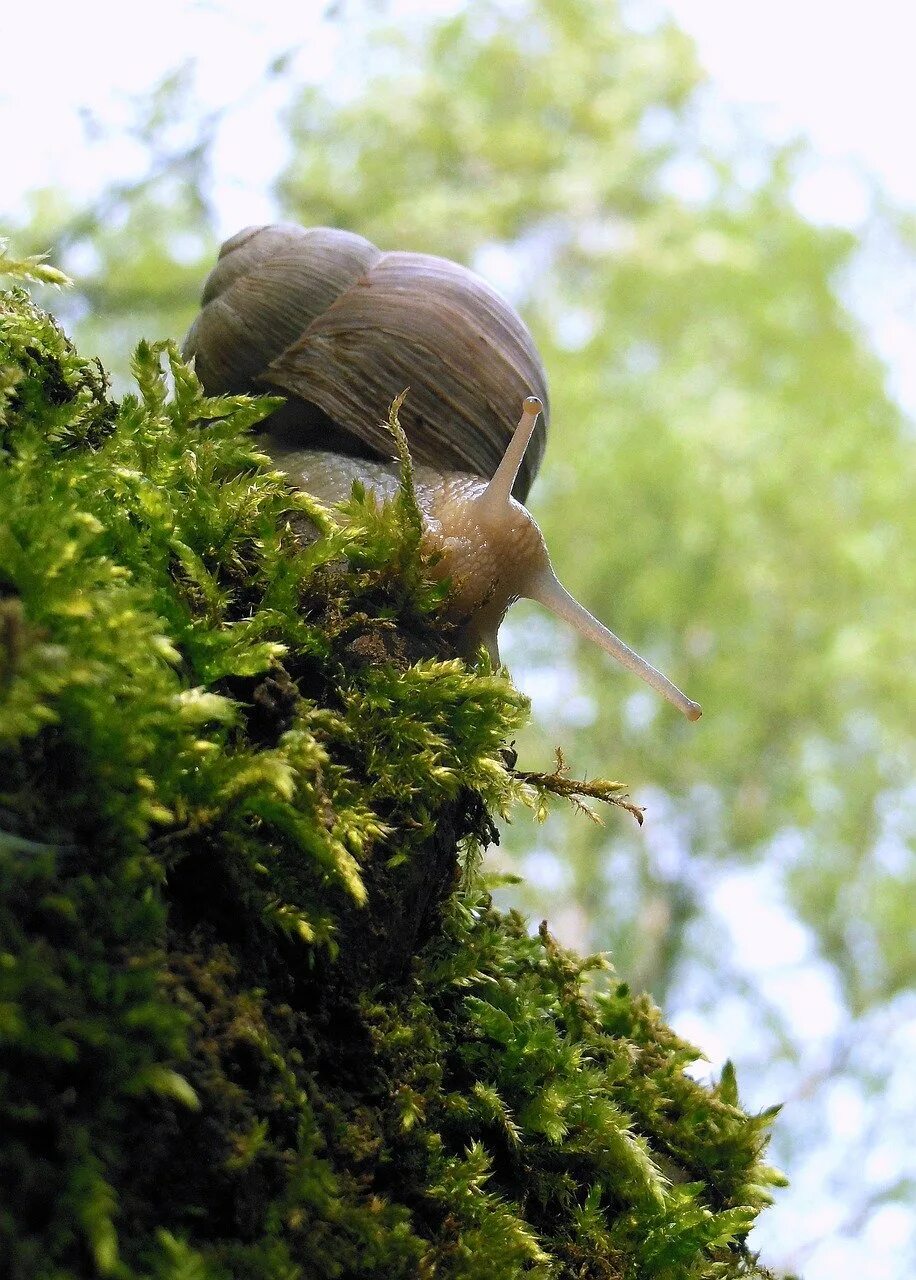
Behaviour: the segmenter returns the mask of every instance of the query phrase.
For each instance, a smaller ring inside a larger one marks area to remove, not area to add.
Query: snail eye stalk
[[[536,396],[528,396],[524,401],[522,415],[505,452],[481,499],[485,503],[494,507],[504,507],[508,505],[516,479],[536,425],[537,419],[543,408],[542,402]]]

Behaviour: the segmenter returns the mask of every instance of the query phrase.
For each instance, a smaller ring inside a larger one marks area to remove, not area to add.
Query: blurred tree
[[[41,300],[86,348],[103,354],[116,379],[126,375],[131,352],[139,339],[150,334],[184,332],[195,312],[202,279],[215,255],[217,242],[207,195],[210,179],[210,156],[216,130],[225,111],[205,112],[195,97],[191,62],[166,75],[152,94],[137,100],[127,134],[146,159],[141,176],[103,188],[89,205],[77,205],[67,193],[48,187],[29,193],[26,220],[6,225],[23,251],[44,253],[70,273],[76,287],[63,294],[44,294]],[[115,132],[112,127],[87,115],[83,126],[93,146],[104,146]]]
[[[366,48],[363,92],[342,105],[318,89],[304,94],[291,120],[296,157],[279,185],[287,211],[300,221],[354,227],[385,245],[439,252],[483,267],[499,262],[543,349],[552,380],[554,442],[534,504],[562,573],[593,609],[703,701],[708,715],[697,729],[686,725],[594,653],[575,654],[594,722],[576,736],[577,768],[614,765],[638,790],[650,783],[678,799],[671,821],[685,860],[671,903],[675,920],[689,921],[694,857],[766,856],[775,838],[804,830],[803,854],[785,868],[792,894],[843,979],[850,1008],[892,993],[905,976],[899,965],[899,895],[880,891],[884,869],[868,859],[912,774],[914,672],[910,629],[916,586],[881,568],[903,562],[916,525],[913,446],[898,409],[885,394],[883,371],[837,294],[837,281],[856,244],[853,236],[807,224],[790,202],[792,153],[760,156],[761,178],[749,187],[729,156],[711,154],[693,141],[689,97],[699,78],[689,44],[671,25],[635,35],[605,0],[542,0],[524,4],[480,3],[411,40],[400,32]],[[606,912],[618,871],[606,854],[609,836],[577,825],[553,835],[557,848],[577,848],[575,898],[588,905],[587,945],[620,939]],[[646,976],[657,992],[671,972],[670,930]],[[571,665],[572,653],[550,631],[545,642]],[[688,179],[703,197],[678,194]]]

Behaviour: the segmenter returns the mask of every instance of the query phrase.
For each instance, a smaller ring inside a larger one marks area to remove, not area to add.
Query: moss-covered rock
[[[777,1176],[760,1162],[769,1120],[740,1110],[731,1073],[707,1089],[683,1072],[697,1053],[671,1034],[652,1005],[603,976],[592,995],[585,963],[493,908],[474,876],[475,852],[493,836],[492,819],[525,791],[506,747],[526,708],[506,677],[453,660],[438,587],[424,569],[408,491],[381,513],[357,494],[340,524],[272,472],[250,429],[273,403],[205,397],[170,345],[141,346],[134,364],[140,395],[112,404],[99,366],[80,358],[50,320],[17,290],[0,298],[0,1258],[13,1280],[95,1276],[201,1278],[561,1276],[718,1279],[760,1273],[742,1241]]]

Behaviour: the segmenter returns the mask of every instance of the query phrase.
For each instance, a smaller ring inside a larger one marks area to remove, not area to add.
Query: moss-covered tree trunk
[[[743,1114],[730,1071],[711,1089],[683,1073],[697,1053],[673,1036],[651,1003],[604,976],[591,995],[583,962],[493,907],[474,875],[476,853],[493,835],[492,818],[525,791],[506,750],[525,706],[504,675],[470,670],[451,656],[439,589],[424,572],[408,490],[384,512],[355,497],[340,524],[271,473],[249,429],[271,405],[206,398],[170,347],[140,349],[134,362],[140,395],[114,405],[99,367],[78,357],[50,321],[17,290],[0,299],[0,1201],[0,1271],[18,1280],[76,1277],[481,1277],[519,1276],[721,1278],[759,1273],[743,1241],[776,1176],[760,1162],[769,1118]]]

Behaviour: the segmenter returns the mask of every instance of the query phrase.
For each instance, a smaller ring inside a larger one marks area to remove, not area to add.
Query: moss
[[[0,299],[0,1178],[0,1253],[13,1280],[96,1276],[182,1278],[569,1276],[715,1279],[760,1273],[743,1240],[777,1175],[760,1163],[770,1116],[748,1117],[738,1106],[732,1073],[708,1089],[683,1072],[697,1052],[679,1041],[648,1002],[602,976],[591,995],[590,963],[495,910],[473,876],[474,851],[495,836],[492,819],[525,792],[507,747],[526,707],[505,676],[455,661],[437,587],[423,563],[408,488],[383,512],[356,494],[340,524],[272,472],[251,430],[275,402],[206,398],[170,344],[141,345],[134,362],[139,394],[114,405],[98,365],[81,359],[48,318],[16,290]]]

